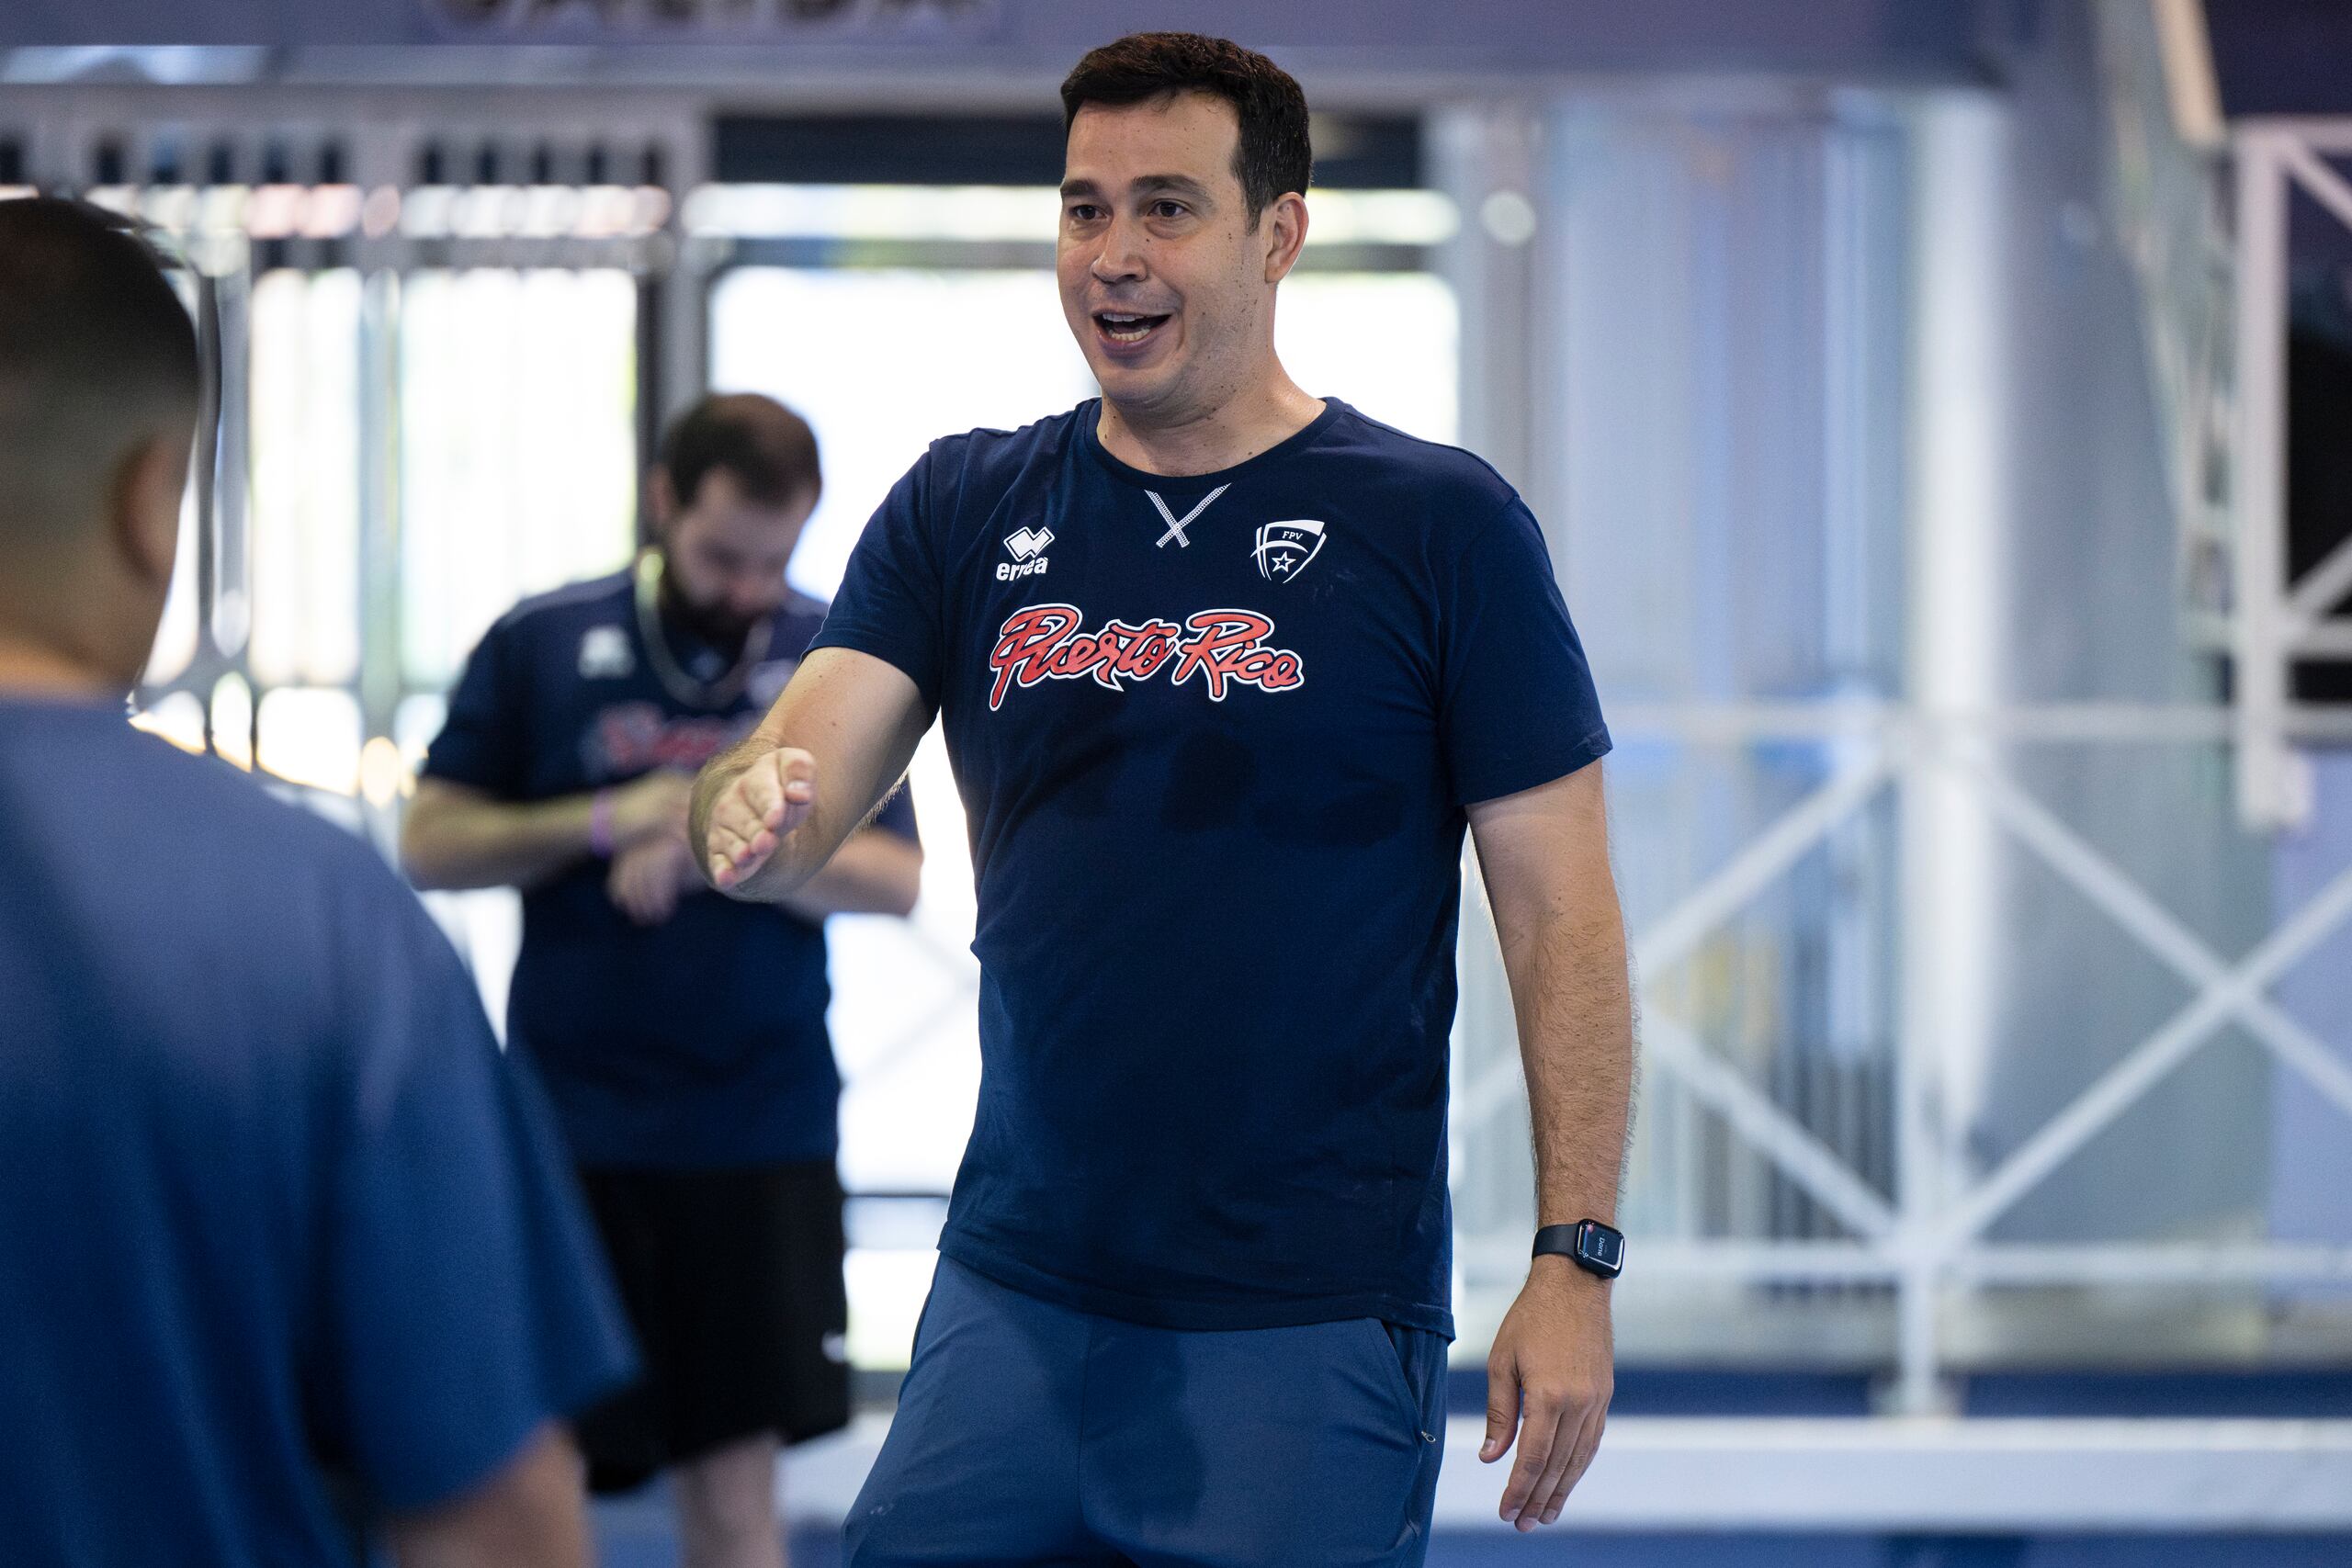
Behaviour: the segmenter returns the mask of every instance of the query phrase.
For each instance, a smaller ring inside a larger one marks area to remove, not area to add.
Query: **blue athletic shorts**
[[[1364,1318],[1251,1331],[1182,1331],[1139,1325],[1057,1306],[1004,1287],[943,1257],[921,1323],[895,1422],[846,1523],[850,1568],[1416,1568],[1423,1562],[1443,1443],[1445,1343],[1439,1334]]]

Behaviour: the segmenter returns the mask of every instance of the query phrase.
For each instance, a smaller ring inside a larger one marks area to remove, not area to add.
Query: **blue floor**
[[[1574,1564],[1577,1568],[2352,1568],[2352,1536],[2232,1536],[1891,1537],[1871,1535],[1571,1533],[1555,1529],[1524,1538],[1442,1533],[1432,1541],[1428,1568],[1532,1568],[1540,1564]],[[2352,1417],[2352,1369],[2264,1372],[2021,1372],[1975,1376],[1963,1388],[1963,1407],[1972,1416]],[[1649,1416],[1860,1416],[1871,1413],[1871,1380],[1863,1374],[1632,1367],[1619,1368],[1613,1413]],[[595,1510],[601,1559],[607,1568],[675,1568],[678,1560],[666,1502],[657,1488]],[[803,1527],[790,1539],[793,1568],[842,1568],[839,1532]],[[1448,1402],[1459,1413],[1484,1409],[1484,1374],[1467,1368],[1453,1375]]]
[[[1441,1534],[1432,1542],[1427,1568],[1523,1568],[1556,1564],[1586,1568],[2344,1568],[2352,1563],[2352,1537],[1887,1537],[1837,1535],[1566,1534],[1555,1531],[1521,1539]],[[665,1527],[649,1517],[618,1517],[609,1505],[598,1511],[599,1559],[605,1568],[677,1568],[677,1551]],[[839,1534],[803,1528],[790,1540],[792,1568],[842,1568]]]

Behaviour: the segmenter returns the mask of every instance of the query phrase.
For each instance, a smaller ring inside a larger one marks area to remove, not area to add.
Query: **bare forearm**
[[[922,851],[913,843],[886,829],[869,828],[854,832],[829,862],[783,901],[785,908],[811,919],[837,913],[872,913],[905,916],[911,911],[920,889]]]
[[[550,1425],[533,1436],[515,1459],[472,1494],[428,1511],[394,1519],[389,1529],[393,1558],[401,1568],[587,1568],[592,1557],[585,1517],[581,1464],[572,1440],[560,1427]]]
[[[1527,1082],[1537,1171],[1538,1224],[1569,1224],[1587,1217],[1613,1222],[1623,1172],[1634,1072],[1631,989],[1622,920],[1612,896],[1600,907],[1555,915],[1505,945],[1504,957],[1511,984]]]
[[[549,878],[592,852],[594,795],[582,794],[528,803],[448,800],[418,807],[410,816],[402,835],[402,863],[412,881],[421,888],[450,890],[507,886],[528,887]]]
[[[1510,983],[1528,1088],[1536,1168],[1538,1225],[1615,1220],[1633,1082],[1632,1007],[1625,941],[1608,850],[1604,780],[1597,763],[1516,794],[1474,804],[1468,810]],[[1480,1457],[1491,1463],[1518,1441],[1519,1454],[1499,1504],[1500,1516],[1522,1531],[1554,1521],[1600,1443],[1612,1384],[1609,1282],[1548,1253],[1532,1260],[1527,1281],[1498,1330],[1489,1354],[1487,1435]]]
[[[751,739],[709,763],[697,777],[691,799],[689,829],[698,870],[711,886],[740,899],[782,904],[830,862],[905,772],[933,712],[908,674],[880,659],[847,649],[828,648],[810,652]]]

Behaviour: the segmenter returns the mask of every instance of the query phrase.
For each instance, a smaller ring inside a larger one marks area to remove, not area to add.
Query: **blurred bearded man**
[[[821,490],[816,442],[804,420],[769,399],[749,394],[707,397],[671,424],[647,487],[653,541],[629,570],[526,600],[492,626],[469,661],[427,760],[403,837],[411,878],[428,889],[514,886],[524,891],[525,931],[509,1005],[510,1043],[535,1061],[548,1086],[645,1355],[644,1380],[581,1423],[592,1488],[622,1491],[670,1471],[688,1568],[776,1568],[784,1561],[775,1498],[778,1446],[842,1427],[848,1414],[842,1195],[834,1168],[840,1083],[824,1021],[829,997],[822,919],[832,912],[909,912],[922,863],[908,801],[898,795],[790,899],[764,908],[724,899],[705,887],[685,836],[690,784],[701,764],[742,739],[795,670],[826,608],[786,587],[786,568]]]

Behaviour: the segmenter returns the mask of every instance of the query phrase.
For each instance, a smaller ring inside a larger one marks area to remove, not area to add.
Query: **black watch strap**
[[[1622,1273],[1625,1253],[1623,1234],[1596,1220],[1587,1219],[1573,1224],[1544,1226],[1536,1231],[1532,1256],[1556,1255],[1566,1257],[1582,1269],[1602,1278],[1614,1279]]]

